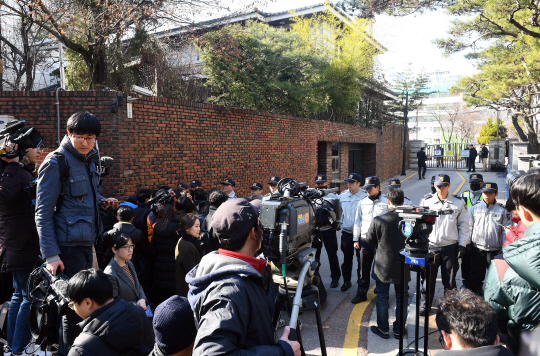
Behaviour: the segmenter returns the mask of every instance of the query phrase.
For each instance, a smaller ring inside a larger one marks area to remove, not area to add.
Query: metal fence
[[[467,168],[467,164],[468,158],[461,156],[463,150],[466,148],[467,144],[463,143],[450,143],[448,144],[440,144],[428,145],[426,149],[427,160],[426,164],[428,168],[447,168],[452,169]]]

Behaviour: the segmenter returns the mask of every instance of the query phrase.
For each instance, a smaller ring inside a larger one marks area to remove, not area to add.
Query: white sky
[[[377,56],[383,73],[389,74],[394,71],[398,72],[403,71],[410,61],[414,69],[417,73],[423,70],[430,72],[437,70],[446,70],[453,74],[468,75],[474,73],[475,69],[464,57],[462,52],[447,58],[443,57],[443,51],[438,49],[436,45],[432,43],[434,39],[446,37],[451,24],[452,17],[439,10],[439,11],[401,17],[393,17],[386,15],[380,15],[376,17],[374,28],[374,38],[384,45],[388,51],[384,54]],[[272,12],[282,11],[322,3],[322,0],[274,0],[259,8]]]

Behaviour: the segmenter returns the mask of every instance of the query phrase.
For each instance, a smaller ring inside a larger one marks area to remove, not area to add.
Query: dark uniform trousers
[[[469,288],[468,280],[470,275],[472,252],[470,246],[472,246],[473,245],[469,245],[466,249],[463,258],[461,262],[461,273],[463,285],[467,288]]]
[[[323,244],[327,252],[331,275],[331,280],[339,280],[341,276],[341,272],[337,253],[338,249],[337,235],[335,230],[327,230],[323,231],[315,230],[312,234],[313,241],[312,243],[312,247],[317,249],[315,259],[320,262],[320,260]]]
[[[430,276],[429,305],[433,304],[432,303],[435,290],[438,271],[440,266],[443,286],[445,291],[457,288],[456,287],[456,276],[459,266],[459,262],[457,257],[458,243],[442,247],[430,246],[430,251],[435,254],[435,263],[429,266],[430,270]],[[421,306],[424,307],[426,306],[427,293],[426,288],[426,282],[424,281],[422,286],[421,297]]]
[[[473,245],[470,256],[470,270],[468,279],[466,287],[479,295],[483,295],[483,285],[486,273],[489,266],[492,260],[499,254],[500,254],[501,250],[492,251],[488,251],[482,250]]]
[[[366,295],[369,289],[370,283],[370,277],[373,263],[375,255],[375,247],[367,243],[366,239],[361,238],[359,242],[361,248],[356,250],[356,254],[358,261],[358,295]]]
[[[341,269],[344,282],[350,282],[351,280],[353,262],[354,250],[353,234],[349,232],[342,231],[341,236],[341,250],[344,256],[342,266],[341,264]]]

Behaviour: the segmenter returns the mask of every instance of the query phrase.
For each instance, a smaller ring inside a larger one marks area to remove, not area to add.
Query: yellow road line
[[[375,297],[376,296],[374,292],[375,286],[374,286],[367,292],[367,301],[365,301],[355,305],[350,315],[345,337],[342,355],[345,356],[357,356],[358,352],[359,334],[363,315],[366,309],[366,308]]]
[[[400,181],[403,182],[408,179],[418,174],[416,172],[406,178],[402,180]]]
[[[462,181],[457,188],[453,193],[453,194],[457,194],[461,189],[465,183],[466,181],[466,180],[463,176],[459,171],[456,171],[457,174],[461,177]]]

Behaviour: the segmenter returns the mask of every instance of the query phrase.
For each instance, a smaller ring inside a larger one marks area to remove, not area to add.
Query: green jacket
[[[498,256],[492,261],[487,273],[484,293],[484,297],[494,308],[499,318],[507,320],[508,331],[517,341],[521,331],[534,329],[540,322],[540,223],[535,223],[528,227],[523,238],[503,248],[503,254]]]

